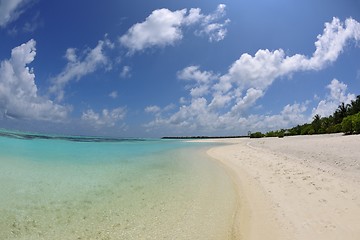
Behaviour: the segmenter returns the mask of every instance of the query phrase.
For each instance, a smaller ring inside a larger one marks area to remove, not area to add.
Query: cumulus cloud
[[[150,105],[148,106],[144,109],[145,113],[152,114],[158,118],[161,118],[162,116],[167,114],[176,107],[174,104],[170,104],[162,108],[160,106],[154,105]]]
[[[280,49],[274,51],[259,49],[253,57],[246,53],[241,55],[241,57],[233,63],[229,69],[228,73],[220,77],[220,81],[213,87],[218,91],[217,95],[236,95],[234,91],[241,92],[248,91],[248,89],[253,89],[262,94],[257,94],[253,102],[262,97],[265,93],[268,87],[278,78],[289,76],[294,73],[300,71],[320,70],[334,62],[347,44],[352,40],[356,42],[360,41],[360,23],[351,18],[347,19],[343,23],[337,18],[333,18],[332,23],[326,23],[323,34],[318,36],[318,40],[315,43],[316,50],[311,57],[299,54],[291,56],[286,56],[284,50]],[[235,97],[237,104],[243,100]]]
[[[177,111],[170,116],[156,115],[155,120],[145,126],[153,129],[157,126],[168,126],[170,130],[180,126],[185,126],[189,129],[236,129],[251,129],[252,125],[261,128],[266,126],[270,127],[279,122],[282,127],[305,122],[306,103],[300,104],[287,105],[280,114],[272,115],[249,115],[249,111],[254,107],[258,100],[264,96],[267,90],[275,80],[284,77],[288,77],[299,71],[319,71],[334,62],[350,42],[358,43],[360,39],[360,23],[350,17],[342,22],[336,17],[330,22],[325,24],[323,33],[317,36],[314,53],[310,57],[300,54],[287,56],[284,50],[280,49],[272,51],[265,49],[258,50],[254,56],[245,53],[229,67],[229,71],[221,76],[216,76],[210,71],[200,71],[198,66],[191,66],[178,72],[178,78],[188,81],[196,82],[189,89],[190,100],[184,101]],[[355,96],[345,93],[347,86],[334,79],[328,87],[331,91],[329,97],[320,103],[313,113],[320,113],[323,117],[336,108],[341,101],[348,102]],[[197,19],[196,11],[193,18]]]
[[[200,8],[191,8],[189,11],[185,9],[174,11],[165,8],[154,10],[143,22],[134,24],[124,35],[119,38],[120,43],[127,48],[128,48],[130,53],[143,50],[147,48],[156,47],[163,47],[174,44],[183,38],[183,28],[192,25],[198,24],[200,29],[196,31],[197,35],[204,35],[209,36],[209,41],[221,41],[226,35],[226,25],[231,21],[227,18],[223,23],[217,22],[225,16],[225,4],[220,4],[215,12],[208,15],[203,15]]]
[[[227,74],[221,77],[218,88],[225,90],[230,89],[231,84],[241,89],[254,88],[264,91],[272,84],[274,80],[280,77],[288,76],[298,71],[321,70],[329,64],[334,62],[343,50],[347,43],[351,40],[358,42],[360,39],[360,23],[351,18],[347,19],[343,23],[337,18],[333,18],[332,23],[326,23],[323,34],[318,36],[318,39],[315,43],[316,50],[311,57],[299,54],[291,56],[286,56],[284,50],[280,49],[274,51],[259,49],[253,57],[246,53],[241,55],[241,57],[232,64]]]
[[[230,21],[228,18],[224,23],[212,23],[204,26],[202,31],[199,31],[200,34],[205,34],[209,36],[209,41],[211,42],[215,41],[217,42],[223,40],[226,36],[227,32],[226,25],[231,22]]]
[[[28,0],[0,0],[0,27],[5,27],[10,23],[14,21],[22,14],[24,10],[23,7],[30,1]]]
[[[153,11],[146,19],[144,22],[135,24],[130,28],[126,34],[120,37],[120,41],[124,46],[128,48],[132,51],[138,51],[147,48],[155,46],[164,46],[174,44],[178,40],[182,39],[182,33],[180,27],[185,14],[186,14],[186,10],[179,10],[173,12],[167,9],[159,9]]]
[[[165,128],[175,134],[183,134],[187,135],[202,134],[227,134],[231,135],[238,134],[244,134],[248,131],[265,131],[292,127],[292,126],[305,123],[308,119],[306,113],[308,102],[303,103],[287,104],[279,114],[249,115],[234,115],[229,112],[224,114],[218,111],[214,111],[209,107],[205,98],[197,98],[192,100],[190,104],[181,106],[178,111],[168,117],[163,116],[157,110],[154,120],[144,125],[145,128],[149,131],[161,128]]]
[[[238,117],[234,116],[230,117],[231,116],[226,116],[227,128],[230,134],[234,131],[238,131],[244,134],[248,131],[263,131],[276,130],[284,128],[289,128],[299,124],[303,124],[307,122],[308,118],[306,112],[308,108],[308,102],[300,103],[288,104],[277,114],[253,114],[246,116],[246,115]]]
[[[219,76],[210,71],[201,71],[199,66],[188,66],[182,70],[177,72],[177,75],[178,79],[188,82],[188,88],[190,88],[190,92],[191,96],[196,97],[200,97],[208,94],[210,89],[211,82],[218,78]]]
[[[287,104],[282,110],[280,114],[270,115],[263,115],[257,117],[257,121],[255,126],[259,129],[264,130],[275,130],[283,128],[287,128],[292,127],[299,124],[303,124],[307,122],[307,117],[306,113],[308,102],[291,104]]]
[[[249,108],[254,105],[257,100],[264,95],[263,91],[258,89],[250,88],[246,91],[246,93],[244,97],[239,97],[236,102],[234,106],[231,109],[231,113],[237,115],[243,111],[245,111]]]
[[[338,107],[341,103],[350,104],[352,100],[353,100],[357,97],[353,94],[347,93],[347,86],[345,83],[341,82],[336,79],[333,79],[329,85],[328,84],[326,88],[330,90],[330,94],[327,95],[327,97],[319,102],[317,107],[313,109],[312,113],[312,117],[318,114],[323,117],[327,117],[334,113],[334,112]]]
[[[210,42],[216,41],[216,42],[220,41],[224,39],[227,33],[227,29],[226,26],[230,23],[230,19],[223,20],[225,21],[223,22],[217,22],[226,16],[226,5],[224,4],[219,4],[215,12],[206,16],[204,15],[199,15],[201,16],[199,20],[201,25],[200,29],[195,32],[198,35],[203,35],[208,36]]]
[[[94,111],[95,110],[89,109],[81,114],[82,115],[81,119],[85,122],[89,123],[91,125],[96,128],[109,127],[113,127],[124,119],[126,115],[126,108],[122,107],[117,107],[119,108],[111,109],[113,110],[103,109],[100,114]]]
[[[202,129],[206,129],[209,131],[213,130],[214,124],[218,124],[218,114],[210,112],[207,106],[207,100],[204,98],[194,98],[189,105],[184,105],[180,107],[180,109],[169,117],[164,117],[159,114],[155,114],[155,120],[154,120],[144,126],[149,129],[156,129],[160,126],[167,127],[171,126],[173,132],[177,132],[175,131],[181,132],[185,129],[191,132],[194,131],[198,131]]]
[[[315,43],[316,49],[311,59],[309,59],[307,67],[311,69],[322,69],[327,63],[331,63],[335,61],[343,50],[349,40],[353,40],[357,43],[360,39],[360,23],[355,20],[351,18],[346,19],[343,24],[338,18],[333,18],[332,23],[325,23],[325,28],[323,34],[318,36],[318,41]]]
[[[32,68],[28,66],[34,61],[36,54],[36,43],[33,39],[13,49],[12,50],[10,59],[1,61],[0,70],[0,110],[4,117],[8,118],[41,120],[60,121],[66,119],[69,109],[69,108],[55,103],[51,100],[38,94],[38,89],[35,80],[35,74]]]
[[[200,83],[207,83],[219,77],[212,72],[204,71],[199,70],[200,67],[198,66],[189,66],[185,68],[177,73],[177,77],[182,80],[186,80],[193,81]]]
[[[52,85],[49,90],[52,94],[56,95],[57,102],[63,100],[64,96],[64,89],[67,84],[71,81],[78,81],[83,77],[94,72],[99,69],[102,68],[108,69],[111,68],[111,63],[109,59],[105,53],[106,48],[113,48],[114,45],[107,39],[103,40],[100,40],[95,48],[85,51],[85,55],[81,56],[76,55],[77,49],[73,48],[66,49],[65,57],[68,62],[66,66],[62,72],[52,79]]]

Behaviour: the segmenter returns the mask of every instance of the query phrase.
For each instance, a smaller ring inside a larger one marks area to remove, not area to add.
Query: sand
[[[314,239],[320,240],[343,239],[360,239],[360,136],[343,136],[340,134],[313,136],[302,136],[279,138],[209,140],[228,144],[208,149],[208,154],[222,163],[228,171],[237,187],[240,201],[236,227],[238,239],[299,239],[303,240]]]

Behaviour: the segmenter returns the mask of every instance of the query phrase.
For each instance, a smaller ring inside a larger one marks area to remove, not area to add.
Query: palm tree
[[[313,118],[312,126],[315,132],[315,133],[319,133],[321,126],[321,116],[318,114],[316,114]]]
[[[360,95],[358,95],[355,100],[352,100],[350,105],[349,107],[349,111],[350,115],[353,115],[359,112],[360,112]]]
[[[341,123],[344,118],[348,115],[348,108],[343,102],[334,113],[334,120],[335,124]]]

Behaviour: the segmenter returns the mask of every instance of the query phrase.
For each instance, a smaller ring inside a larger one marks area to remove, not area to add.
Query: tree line
[[[355,100],[352,100],[350,104],[341,103],[338,107],[333,114],[328,117],[322,117],[318,114],[314,116],[312,122],[301,125],[288,129],[283,129],[275,131],[270,131],[264,134],[260,132],[250,133],[250,138],[273,137],[279,137],[299,135],[326,134],[334,133],[338,133],[342,132],[346,134],[360,134],[360,95],[358,95]]]

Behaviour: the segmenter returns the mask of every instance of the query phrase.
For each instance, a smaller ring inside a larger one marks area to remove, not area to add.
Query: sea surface
[[[0,239],[175,239],[232,239],[234,219],[236,208],[236,193],[232,182],[225,170],[215,161],[209,158],[204,152],[213,145],[201,143],[190,143],[179,140],[123,139],[38,135],[0,131]]]

